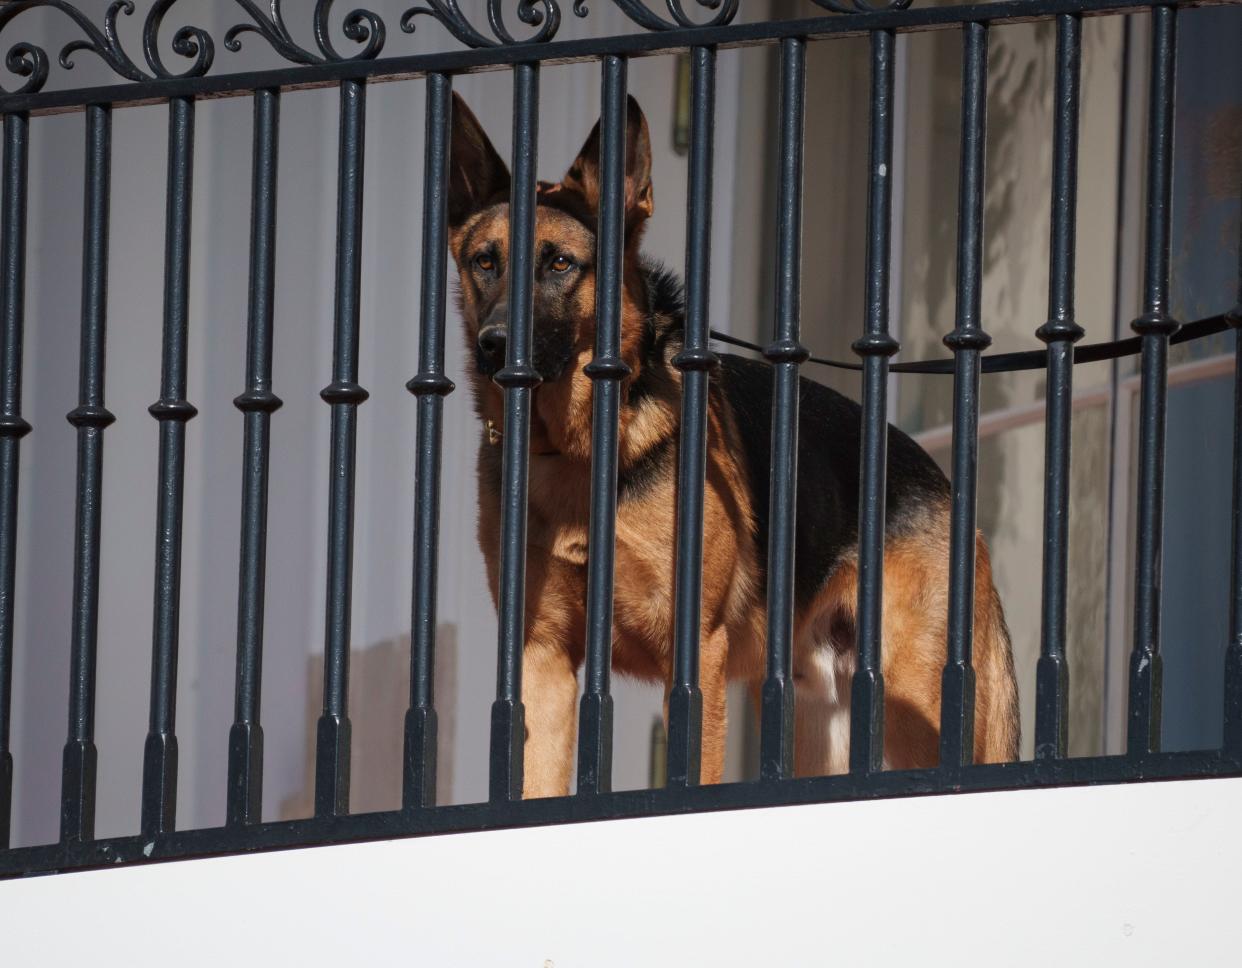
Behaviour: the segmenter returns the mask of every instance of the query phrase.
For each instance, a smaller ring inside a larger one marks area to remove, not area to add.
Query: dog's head
[[[600,197],[600,126],[598,122],[561,182],[538,184],[534,239],[534,299],[532,362],[545,383],[559,380],[593,344],[595,328],[596,235]],[[504,365],[509,325],[509,225],[510,173],[472,111],[454,94],[448,205],[449,244],[459,272],[461,307],[480,376],[489,377]],[[646,119],[634,98],[628,100],[625,160],[625,252],[635,253],[643,226],[653,211],[650,140]],[[628,316],[634,312],[636,258],[626,258]]]

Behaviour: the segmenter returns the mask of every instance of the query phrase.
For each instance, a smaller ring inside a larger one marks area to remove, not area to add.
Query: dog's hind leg
[[[839,616],[830,613],[811,623],[802,646],[796,649],[794,670],[795,694],[795,776],[810,776],[846,773],[849,765],[850,689],[855,660],[852,644],[852,626],[842,622]]]
[[[945,660],[947,631],[948,555],[947,533],[936,527],[911,538],[890,541],[885,549],[882,623],[885,702],[884,758],[887,767],[901,769],[935,767],[939,761],[940,689]]]
[[[888,541],[884,559],[882,634],[882,665],[885,692],[884,767],[893,769],[935,765],[938,760],[939,693],[944,658],[947,578],[947,545],[922,535],[918,540]],[[856,613],[858,594],[857,563],[849,559],[840,563],[798,625],[795,655],[796,714],[795,769],[798,776],[843,773],[849,769],[850,724],[852,677],[857,664]]]
[[[885,553],[883,620],[885,693],[885,760],[891,768],[935,767],[939,762],[940,690],[946,654],[948,595],[947,509],[918,535],[890,542]],[[1018,751],[1017,699],[1009,637],[992,579],[988,552],[981,537],[977,544],[973,662],[976,678],[974,737],[976,762],[998,762],[1016,759]]]
[[[933,768],[939,761],[940,693],[947,641],[948,551],[947,507],[929,516],[923,528],[913,535],[889,539],[885,546],[882,609],[882,667],[885,693],[884,766],[891,769]],[[795,770],[799,776],[846,772],[848,768],[851,681],[856,662],[855,617],[858,593],[856,565],[850,560],[841,563],[799,622],[795,651],[796,719],[795,736]],[[974,646],[974,666],[976,674],[975,761],[994,762],[1015,759],[1018,751],[1017,697],[1008,635],[992,579],[986,547],[980,538],[977,547]]]
[[[913,539],[889,541],[885,549],[882,606],[882,665],[885,694],[884,729],[884,767],[891,768],[934,766],[938,762],[939,690],[944,661],[947,590],[947,545],[936,532]],[[852,678],[857,662],[855,618],[858,594],[857,564],[849,559],[839,564],[798,626],[795,656],[796,713],[795,768],[798,776],[848,772]]]

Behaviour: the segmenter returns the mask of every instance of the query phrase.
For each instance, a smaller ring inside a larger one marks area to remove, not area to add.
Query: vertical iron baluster
[[[62,841],[88,841],[94,838],[97,753],[94,735],[103,461],[103,432],[116,418],[104,405],[111,139],[111,112],[108,106],[92,105],[86,108],[83,263],[80,366],[78,406],[66,416],[77,432],[77,480],[70,697],[68,736],[63,752],[60,836]]]
[[[263,732],[260,721],[269,467],[270,417],[283,403],[272,391],[272,354],[275,263],[278,139],[280,92],[274,89],[260,89],[254,93],[254,116],[250,270],[248,317],[247,388],[233,403],[243,414],[244,428],[235,705],[235,720],[229,735],[227,823],[231,825],[259,823],[262,811]]]
[[[1035,754],[1037,758],[1065,757],[1068,752],[1068,661],[1066,655],[1066,623],[1072,396],[1073,344],[1085,334],[1075,319],[1074,296],[1075,230],[1077,186],[1081,20],[1078,15],[1064,14],[1057,17],[1055,112],[1051,214],[1051,254],[1048,319],[1037,331],[1038,338],[1047,344],[1047,367],[1041,653],[1037,667]]]
[[[1242,237],[1239,237],[1239,255],[1238,301],[1227,316],[1235,335],[1234,464],[1233,469],[1231,592],[1230,632],[1225,661],[1224,749],[1242,755]]]
[[[976,512],[980,352],[992,342],[981,326],[980,307],[982,257],[988,28],[982,23],[968,23],[963,26],[963,70],[956,326],[943,342],[955,353],[948,626],[948,654],[942,680],[941,765],[956,767],[969,764],[973,758],[975,679],[972,663],[976,558]]]
[[[13,649],[17,508],[19,466],[19,442],[32,428],[20,415],[25,273],[25,260],[28,153],[28,115],[17,113],[4,115],[3,182],[0,203],[0,365],[0,850],[9,846],[13,765],[10,748],[11,688]]]
[[[530,360],[533,322],[533,262],[538,122],[539,64],[518,64],[514,69],[514,113],[509,250],[509,327],[506,364],[494,377],[505,397],[501,499],[501,550],[497,697],[492,706],[490,757],[490,799],[494,802],[521,799],[523,784],[524,709],[521,696],[525,616],[526,543],[531,391],[541,380]]]
[[[1127,753],[1133,757],[1160,750],[1162,667],[1159,652],[1164,463],[1167,397],[1167,361],[1169,337],[1179,326],[1169,313],[1170,239],[1174,93],[1177,9],[1157,6],[1152,11],[1152,25],[1147,174],[1147,228],[1144,275],[1144,312],[1131,326],[1142,338],[1137,515],[1134,645],[1130,665]]]
[[[175,825],[178,752],[175,727],[185,443],[185,425],[198,412],[186,399],[190,236],[191,221],[194,101],[180,96],[169,101],[170,122],[165,259],[163,356],[160,399],[148,409],[159,424],[159,469],[155,561],[154,633],[149,731],[144,753],[141,829],[145,837],[173,830]]]
[[[586,676],[579,721],[578,793],[599,793],[611,791],[613,703],[610,692],[615,554],[620,383],[631,372],[620,356],[621,299],[624,245],[625,163],[627,128],[627,60],[611,54],[603,59],[600,165],[600,201],[596,280],[596,337],[594,357],[584,370],[593,382],[592,477],[587,594]]]
[[[451,128],[451,76],[432,72],[427,77],[419,365],[419,372],[405,386],[417,399],[417,444],[416,453],[410,707],[405,718],[403,793],[404,808],[435,806],[436,799],[437,747],[437,720],[434,704],[434,673],[443,399],[455,386],[443,372],[446,297],[447,209]]]
[[[762,692],[760,778],[770,781],[792,776],[794,729],[794,690],[792,672],[793,601],[799,404],[799,366],[809,354],[799,341],[800,307],[801,231],[804,135],[805,39],[789,37],[781,42],[776,303],[773,340],[763,352],[772,365],[773,393],[767,598],[767,670]]]
[[[852,347],[863,359],[861,466],[859,516],[858,663],[853,679],[851,702],[850,769],[857,773],[882,769],[884,726],[884,684],[882,670],[882,627],[883,559],[886,508],[887,394],[889,359],[899,348],[889,332],[889,292],[893,135],[893,112],[895,34],[882,30],[871,33],[872,69],[870,167],[865,333]]]
[[[703,510],[706,468],[709,374],[719,360],[708,347],[708,315],[716,50],[711,47],[694,47],[691,51],[691,137],[687,219],[686,316],[683,348],[671,361],[682,374],[681,427],[677,477],[674,675],[669,694],[668,787],[697,785],[700,778],[701,752],[702,694],[699,685],[702,586]]]
[[[357,407],[370,396],[358,383],[358,361],[366,82],[347,80],[340,84],[340,114],[333,371],[333,381],[319,393],[331,407],[331,444],[323,710],[317,727],[315,805],[315,816],[345,815],[349,810],[351,727],[348,715],[348,671],[350,650]]]

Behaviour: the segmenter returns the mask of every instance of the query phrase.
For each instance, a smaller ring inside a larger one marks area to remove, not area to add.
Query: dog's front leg
[[[723,627],[704,635],[702,641],[700,659],[700,687],[702,695],[702,741],[701,784],[721,783],[724,770],[727,728],[727,687],[726,666],[728,651],[728,635]]]
[[[576,735],[577,681],[571,658],[562,646],[528,642],[524,651],[522,678],[522,697],[525,713],[526,730],[523,796],[529,798],[567,795],[569,791]]]
[[[727,728],[727,688],[726,667],[728,638],[724,628],[702,634],[700,649],[700,673],[699,682],[701,703],[700,784],[720,783],[724,770]],[[672,683],[669,679],[665,684],[663,715],[666,735],[669,727],[669,695]]]

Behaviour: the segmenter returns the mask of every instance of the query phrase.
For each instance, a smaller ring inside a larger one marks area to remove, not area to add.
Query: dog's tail
[[[977,535],[974,660],[977,699],[975,737],[975,762],[1006,762],[1018,759],[1021,734],[1014,662],[1010,634],[1006,624],[1000,600],[993,581],[989,553],[982,535]]]

